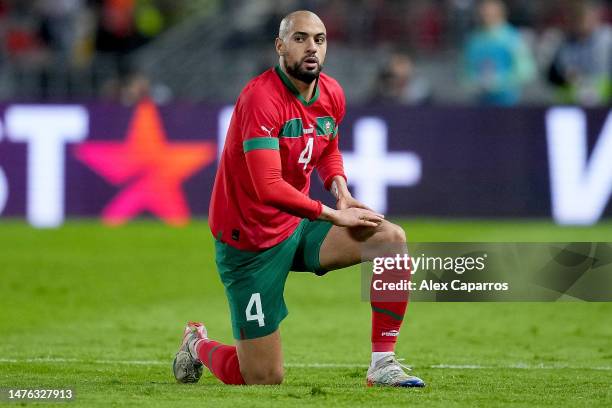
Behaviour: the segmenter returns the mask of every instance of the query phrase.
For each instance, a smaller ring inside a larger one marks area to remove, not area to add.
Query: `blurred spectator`
[[[36,5],[40,20],[41,18],[39,31],[41,38],[55,55],[59,62],[65,63],[71,61],[75,50],[75,46],[77,38],[77,26],[79,15],[84,5],[84,0],[39,0]]]
[[[372,102],[383,103],[396,103],[406,105],[422,105],[431,101],[431,90],[428,82],[416,74],[414,64],[412,60],[408,55],[401,53],[395,53],[390,57],[388,62],[380,72],[374,87],[371,98]]]
[[[433,91],[437,103],[469,103],[470,97],[465,88],[455,86],[454,71],[457,53],[464,49],[466,82],[479,103],[509,105],[517,103],[549,103],[553,97],[546,93],[547,79],[555,86],[559,100],[589,105],[610,103],[612,98],[610,66],[611,28],[601,21],[599,12],[577,10],[571,4],[582,4],[585,0],[513,0],[507,2],[508,13],[500,0],[119,0],[0,0],[0,99],[89,98],[102,95],[129,102],[134,97],[123,97],[126,82],[134,90],[142,89],[144,82],[131,74],[134,69],[147,71],[156,82],[168,84],[175,96],[199,99],[231,99],[237,90],[214,83],[219,72],[236,83],[245,81],[248,73],[275,53],[269,47],[280,20],[288,11],[305,8],[317,12],[326,23],[331,47],[339,48],[328,61],[328,70],[344,80],[359,78],[352,90],[351,101],[364,102],[369,98],[408,104],[429,103]],[[406,55],[393,57],[379,70],[379,60],[391,50],[409,50],[427,68],[427,82],[418,73],[411,59]],[[520,97],[521,88],[535,73],[529,49],[537,50],[538,66],[550,75],[542,77]],[[478,30],[472,30],[472,20],[478,10],[482,23]],[[165,38],[146,47],[141,47],[174,26]],[[227,60],[237,61],[230,70],[226,69]],[[366,59],[359,57],[365,52],[376,56]],[[610,13],[610,0],[602,1]],[[376,81],[376,89],[370,89],[371,81]],[[522,27],[520,34],[511,25]]]
[[[100,5],[98,24],[96,36],[96,49],[101,52],[123,55],[137,47],[140,43],[140,39],[137,34],[134,21],[135,8],[136,4],[135,0],[103,0]]]
[[[470,30],[475,0],[446,0],[447,18],[448,34],[448,38],[452,43],[452,45],[458,47],[465,42],[465,39]]]
[[[437,2],[430,0],[420,0],[410,2],[409,15],[407,19],[410,23],[409,33],[413,46],[419,50],[428,51],[436,51],[440,49],[442,44],[443,31],[444,27],[443,22],[444,18],[442,9]]]
[[[535,67],[531,54],[524,40],[519,32],[507,22],[505,4],[500,0],[484,0],[477,6],[482,26],[471,35],[465,47],[464,54],[465,73],[468,85],[472,92],[476,92],[477,100],[480,104],[508,106],[519,102],[521,86],[534,77]]]
[[[44,42],[39,38],[38,27],[38,22],[35,14],[30,11],[31,4],[26,2],[8,1],[5,0],[0,3],[0,34],[2,42],[0,48],[6,55],[8,61],[21,67],[37,66],[44,63],[48,60],[48,54],[46,51]]]
[[[150,77],[145,73],[139,70],[132,70],[125,73],[122,77],[109,80],[104,83],[101,90],[100,97],[105,100],[114,102],[118,102],[126,106],[131,106],[135,105],[144,99],[151,99],[158,105],[163,105],[168,103],[173,97],[172,92],[165,84],[152,81]]]
[[[392,43],[400,39],[409,38],[408,29],[410,22],[405,18],[408,13],[408,5],[404,2],[396,1],[383,0],[376,2],[376,6],[372,11],[373,16],[372,29],[372,38],[375,42],[382,43]]]
[[[570,16],[570,23],[564,39],[553,60],[548,73],[549,82],[556,87],[559,100],[564,103],[576,103],[589,106],[609,104],[612,100],[612,27],[602,21],[603,11],[601,4],[593,2],[578,3]]]

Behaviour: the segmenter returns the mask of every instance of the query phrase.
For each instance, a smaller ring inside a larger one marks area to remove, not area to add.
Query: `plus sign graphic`
[[[349,182],[354,188],[355,198],[379,212],[384,213],[387,209],[387,186],[393,186],[409,187],[418,184],[421,178],[422,167],[420,158],[413,152],[387,152],[387,145],[388,132],[386,123],[380,118],[366,117],[355,122],[354,129],[354,149],[353,153],[343,152],[344,166]]]

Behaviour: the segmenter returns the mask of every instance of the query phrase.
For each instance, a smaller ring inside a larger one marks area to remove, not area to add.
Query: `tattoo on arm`
[[[336,199],[337,201],[339,198],[339,190],[336,181],[333,181],[330,190],[332,194]]]

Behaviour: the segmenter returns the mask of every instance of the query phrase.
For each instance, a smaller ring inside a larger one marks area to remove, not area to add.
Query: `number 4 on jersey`
[[[298,163],[301,164],[303,163],[304,165],[303,169],[305,170],[312,157],[313,147],[314,140],[313,137],[309,137],[305,148],[301,153],[299,158]]]
[[[262,309],[260,293],[253,293],[250,299],[246,308],[246,320],[249,321],[257,320],[259,327],[263,327],[265,325],[264,320],[264,315]],[[252,313],[253,305],[255,308],[255,314]]]

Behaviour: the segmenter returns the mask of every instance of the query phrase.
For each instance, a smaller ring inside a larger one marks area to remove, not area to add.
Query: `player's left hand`
[[[343,196],[338,199],[336,205],[338,210],[341,210],[349,208],[360,208],[368,210],[373,212],[377,212],[371,208],[362,203],[351,196]]]

